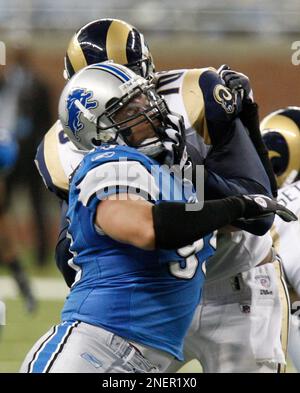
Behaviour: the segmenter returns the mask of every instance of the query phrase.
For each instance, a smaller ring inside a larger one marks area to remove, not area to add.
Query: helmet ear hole
[[[106,109],[113,105],[114,104],[119,100],[117,97],[115,97],[111,98],[106,104],[105,107]]]

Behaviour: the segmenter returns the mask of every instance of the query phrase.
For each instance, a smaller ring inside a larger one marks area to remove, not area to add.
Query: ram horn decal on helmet
[[[299,174],[300,168],[300,107],[288,107],[271,113],[262,120],[260,126],[264,142],[269,152],[269,157],[271,161],[276,178],[278,187],[282,187],[295,181]]]

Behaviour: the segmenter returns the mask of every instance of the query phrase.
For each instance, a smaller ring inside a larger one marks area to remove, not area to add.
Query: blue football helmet
[[[67,80],[85,66],[109,60],[115,63],[124,65],[143,77],[147,78],[152,76],[155,68],[152,56],[143,35],[133,26],[121,20],[115,19],[98,19],[87,24],[78,30],[72,38],[69,43],[65,58],[65,70],[64,74]]]

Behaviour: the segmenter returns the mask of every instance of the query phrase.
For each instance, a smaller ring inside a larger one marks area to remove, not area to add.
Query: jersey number
[[[183,73],[184,72],[179,72],[177,73],[169,74],[168,72],[165,76],[165,74],[163,74],[158,78],[156,86],[157,91],[162,95],[177,94],[179,93],[179,87],[168,88],[164,87],[174,82],[180,78]]]
[[[189,279],[193,278],[199,265],[199,261],[196,253],[203,249],[204,245],[204,241],[205,240],[201,239],[196,241],[191,245],[186,246],[181,248],[176,251],[181,257],[185,258],[185,266],[182,267],[180,262],[170,262],[170,271],[172,275],[178,278],[185,279]]]

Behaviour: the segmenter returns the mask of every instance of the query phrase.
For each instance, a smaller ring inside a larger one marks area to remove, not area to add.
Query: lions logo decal
[[[219,84],[215,86],[213,93],[215,99],[217,103],[219,103],[226,112],[226,113],[230,114],[234,113],[235,109],[235,104],[234,99],[232,94],[228,88],[220,84]]]
[[[77,99],[86,109],[93,109],[97,107],[97,101],[89,101],[92,96],[92,92],[81,88],[77,88],[79,89],[74,89],[71,93],[67,98],[66,103],[68,114],[68,121],[66,125],[71,129],[75,136],[83,128],[83,124],[80,120],[80,116],[82,112],[80,110],[76,104]]]

